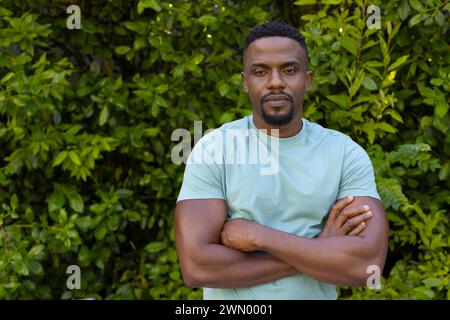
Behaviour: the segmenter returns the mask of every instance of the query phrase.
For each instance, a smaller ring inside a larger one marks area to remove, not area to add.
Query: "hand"
[[[260,231],[263,226],[255,222],[242,219],[234,219],[225,222],[222,230],[221,235],[222,244],[228,247],[245,252],[249,252],[258,250],[255,244],[255,235]]]
[[[347,197],[336,202],[335,204],[331,209],[327,220],[323,229],[317,238],[324,237],[344,235],[360,236],[366,226],[365,220],[366,221],[371,218],[373,214],[370,210],[370,207],[366,205],[354,208],[348,208],[347,206],[353,201],[353,197]]]

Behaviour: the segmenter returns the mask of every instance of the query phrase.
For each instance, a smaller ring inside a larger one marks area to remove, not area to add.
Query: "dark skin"
[[[188,286],[199,287],[238,288],[261,284],[301,272],[320,281],[341,285],[360,285],[365,283],[368,276],[366,270],[369,265],[378,265],[382,271],[386,259],[388,226],[386,216],[380,201],[369,197],[356,197],[338,201],[330,211],[323,230],[317,238],[310,239],[282,232],[254,222],[240,219],[226,221],[227,209],[225,201],[221,199],[196,199],[177,202],[175,221],[175,230],[177,250],[184,279]],[[291,137],[301,130],[301,118],[304,92],[311,86],[312,73],[307,70],[306,53],[294,39],[281,37],[259,38],[250,44],[245,53],[243,78],[244,90],[248,93],[253,106],[254,124],[259,129],[267,129],[270,135],[273,129],[279,130],[279,137]],[[285,117],[293,107],[293,118],[289,123],[279,126],[267,123],[262,115],[261,97],[273,96],[275,98],[263,101],[264,112],[271,117]]]
[[[246,245],[246,230],[240,235],[236,235],[249,221],[238,219],[226,222],[227,214],[226,202],[222,199],[196,199],[177,202],[175,218],[175,231],[177,251],[184,280],[187,286],[198,287],[235,288],[257,285],[299,273],[299,271],[288,263],[270,254],[262,252],[246,252],[246,249],[240,251],[239,244]],[[348,235],[354,237],[363,236],[364,230],[372,216],[368,206],[350,206],[349,204],[355,200],[351,198],[344,198],[336,203],[331,209],[326,223],[323,230],[317,238],[324,238]],[[225,240],[222,244],[221,237]]]
[[[301,130],[301,121],[304,93],[310,88],[313,78],[312,72],[307,70],[307,60],[306,53],[295,40],[283,37],[269,37],[259,39],[251,43],[244,54],[244,71],[241,75],[243,81],[244,91],[248,93],[251,102],[253,107],[253,115],[254,123],[257,128],[269,130],[269,135],[271,129],[278,129],[280,138],[293,136]],[[288,124],[280,127],[268,124],[263,119],[260,108],[260,98],[269,94],[278,95],[290,95],[293,99],[293,106],[287,101],[283,105],[282,101],[269,103],[269,102],[264,103],[263,108],[270,115],[274,116],[287,114],[290,108],[294,107],[294,119]]]

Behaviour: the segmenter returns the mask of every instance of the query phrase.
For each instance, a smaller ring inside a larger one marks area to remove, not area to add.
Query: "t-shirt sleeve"
[[[209,147],[205,147],[206,135],[195,145],[187,161],[184,174],[182,185],[178,196],[177,201],[192,199],[210,199],[214,198],[225,199],[223,187],[223,165],[214,161],[204,161],[204,154],[208,151],[204,151]]]
[[[347,196],[369,196],[381,200],[381,199],[377,191],[374,174],[372,163],[366,151],[349,137],[345,143],[344,152],[344,156],[340,182],[338,195],[337,199],[341,199]]]

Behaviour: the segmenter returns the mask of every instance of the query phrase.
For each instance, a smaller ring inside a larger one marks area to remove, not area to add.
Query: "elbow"
[[[183,280],[186,286],[190,288],[196,288],[200,287],[199,279],[196,277],[195,268],[192,267],[188,264],[180,264],[180,268]]]
[[[384,267],[387,255],[387,246],[379,246],[375,247],[373,246],[368,248],[366,247],[364,251],[359,254],[359,260],[355,263],[354,267],[349,269],[350,270],[349,285],[352,286],[366,286],[371,289],[375,288],[379,288]]]
[[[366,286],[372,289],[376,288],[380,288],[381,281],[385,260],[384,258],[378,258],[363,261],[354,268],[351,274],[348,279],[348,285],[353,287],[362,286]]]
[[[180,267],[183,280],[186,286],[190,288],[198,288],[203,287],[205,282],[202,276],[202,271],[200,267],[198,265],[191,261],[188,262],[180,263]]]
[[[200,280],[195,277],[194,275],[190,274],[183,274],[183,279],[186,287],[193,288],[199,288],[203,287],[203,286]]]

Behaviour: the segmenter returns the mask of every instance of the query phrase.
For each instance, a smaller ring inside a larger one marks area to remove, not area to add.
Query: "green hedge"
[[[240,82],[242,43],[251,27],[271,19],[281,18],[300,28],[307,40],[316,83],[306,97],[304,116],[323,125],[347,133],[367,150],[373,161],[378,185],[390,222],[390,247],[381,290],[340,288],[341,298],[419,298],[450,299],[449,279],[449,190],[450,150],[449,127],[450,56],[447,41],[450,4],[440,1],[400,0],[377,2],[381,9],[381,29],[366,28],[366,1],[355,1],[267,1],[170,1],[147,0],[89,1],[2,0],[0,11],[0,299],[69,299],[95,296],[100,299],[201,299],[201,290],[186,289],[181,278],[174,247],[173,212],[184,168],[171,162],[171,151],[178,141],[171,141],[171,133],[178,128],[194,129],[193,120],[204,120],[203,131],[248,114],[252,111]],[[67,266],[76,264],[81,267],[81,290],[71,290],[66,288]],[[81,30],[68,30],[66,9],[72,3],[81,7]]]

